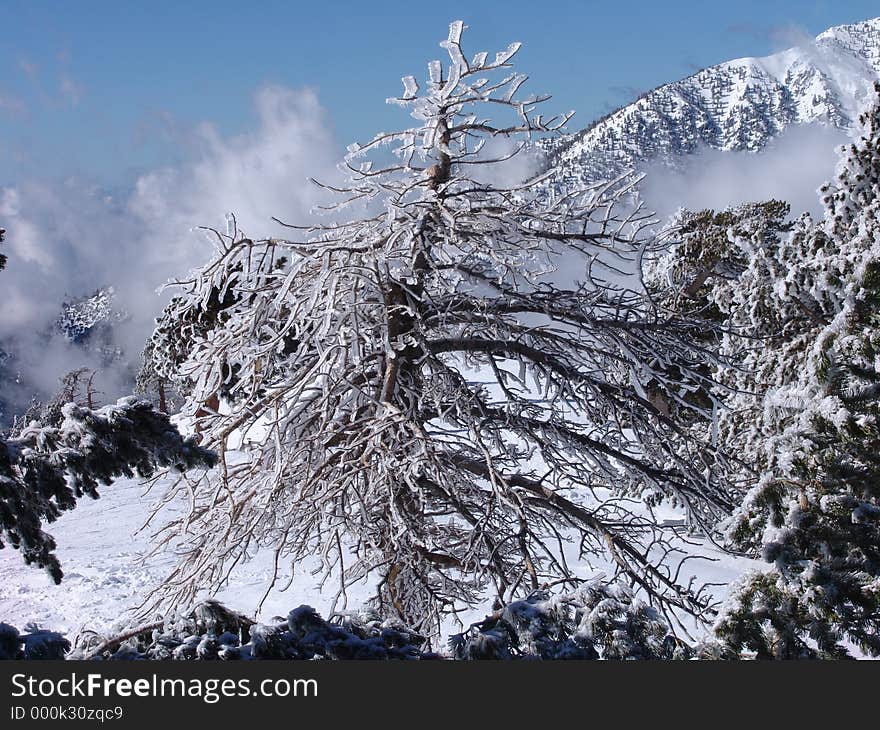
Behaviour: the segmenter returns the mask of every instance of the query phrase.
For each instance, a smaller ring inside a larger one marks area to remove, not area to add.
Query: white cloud
[[[166,298],[155,293],[163,283],[205,262],[212,250],[203,231],[193,230],[197,226],[225,227],[225,213],[234,212],[242,230],[252,237],[284,234],[271,217],[303,222],[324,193],[307,178],[335,179],[338,150],[325,113],[313,91],[265,87],[254,96],[258,122],[253,130],[237,136],[223,136],[207,122],[197,130],[197,151],[187,165],[154,171],[138,179],[129,195],[114,198],[78,179],[57,183],[35,180],[0,189],[0,224],[7,229],[5,250],[10,259],[0,278],[4,299],[0,339],[44,330],[58,313],[62,300],[113,284],[122,306],[133,315],[122,334],[128,354],[138,354]],[[75,352],[55,342],[51,351],[22,353],[22,362],[41,363],[31,374],[46,390],[54,390],[56,377],[74,367]]]
[[[202,124],[196,133],[201,155],[196,162],[184,168],[159,170],[144,176],[137,181],[129,206],[133,214],[145,220],[154,221],[171,218],[174,226],[221,225],[226,212],[234,211],[242,228],[253,237],[279,232],[270,217],[303,216],[318,199],[318,189],[307,178],[334,175],[338,154],[326,117],[314,93],[310,90],[296,91],[280,87],[264,87],[254,98],[260,124],[256,131],[229,138],[223,138],[211,124]]]
[[[719,209],[742,202],[755,202],[775,198],[790,202],[794,216],[806,211],[821,212],[817,190],[825,182],[833,177],[838,156],[837,148],[849,139],[845,132],[824,126],[804,125],[791,127],[760,152],[727,152],[707,150],[687,158],[679,169],[671,170],[660,165],[647,166],[647,176],[642,185],[642,194],[648,208],[654,210],[661,217],[668,216],[680,206],[694,211],[708,208]]]
[[[816,36],[803,26],[796,24],[788,24],[772,27],[769,34],[775,52],[797,47],[803,48],[814,45]]]
[[[254,98],[257,125],[241,135],[224,135],[207,122],[192,134],[179,137],[196,146],[188,164],[154,171],[139,178],[127,195],[112,197],[78,179],[58,183],[31,181],[0,190],[0,224],[7,229],[8,268],[0,274],[0,288],[4,292],[0,339],[43,331],[58,313],[64,297],[78,296],[107,285],[115,286],[122,306],[133,315],[121,334],[128,354],[138,354],[165,299],[155,293],[163,283],[203,263],[211,253],[211,246],[197,226],[225,227],[225,213],[234,212],[242,230],[253,238],[286,233],[270,220],[273,215],[295,223],[309,220],[311,207],[324,199],[325,193],[307,180],[311,177],[337,182],[339,150],[325,113],[313,92],[272,86],[261,89]],[[794,213],[817,208],[816,189],[834,173],[836,145],[846,140],[843,133],[825,128],[807,127],[790,130],[760,154],[708,152],[690,158],[679,172],[652,166],[643,187],[647,204],[665,217],[680,206],[697,209],[776,197],[791,201]],[[22,352],[22,363],[39,386],[51,392],[59,375],[83,363],[83,354],[57,341],[49,347],[35,340]],[[536,161],[522,156],[510,162],[473,171],[481,178],[521,178]],[[108,398],[120,395],[111,379],[101,386]],[[507,151],[500,142],[491,152]]]

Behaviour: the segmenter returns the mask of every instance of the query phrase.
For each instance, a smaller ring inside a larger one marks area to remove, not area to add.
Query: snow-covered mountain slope
[[[712,66],[681,80],[659,87],[579,132],[545,144],[549,165],[555,172],[548,184],[557,189],[613,178],[652,159],[674,164],[677,157],[706,148],[729,151],[757,151],[791,125],[816,123],[843,129],[850,127],[873,96],[872,83],[880,77],[880,17],[855,24],[834,27],[822,33],[811,43],[761,58],[743,58]]]
[[[127,319],[129,315],[115,306],[115,289],[111,286],[97,290],[93,295],[81,297],[63,304],[61,313],[55,322],[55,328],[67,340],[96,355],[104,365],[122,360],[124,353],[115,340],[114,327]]]
[[[55,323],[58,330],[71,342],[80,343],[88,339],[90,334],[101,327],[108,326],[125,318],[126,314],[115,309],[113,303],[115,292],[112,286],[97,290],[94,294],[66,302],[62,306],[62,310]]]

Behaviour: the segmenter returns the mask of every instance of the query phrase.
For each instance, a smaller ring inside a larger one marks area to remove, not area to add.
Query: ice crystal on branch
[[[703,383],[712,354],[693,337],[694,323],[660,313],[640,289],[621,283],[655,241],[642,232],[649,217],[628,201],[633,179],[624,178],[548,200],[535,192],[541,177],[486,183],[531,135],[557,131],[570,115],[546,118],[535,111],[547,96],[522,96],[525,77],[510,70],[517,43],[493,57],[481,52],[469,63],[461,47],[462,23],[456,22],[444,44],[450,62],[432,61],[423,91],[407,76],[399,103],[410,111],[417,125],[349,148],[345,164],[350,177],[327,224],[290,228],[292,239],[254,241],[234,231],[215,235],[218,255],[189,279],[169,306],[151,343],[155,371],[190,390],[187,408],[207,446],[220,450],[222,469],[176,486],[192,508],[162,534],[185,556],[156,599],[182,605],[223,582],[234,565],[258,548],[276,551],[276,576],[317,555],[324,580],[336,583],[341,602],[349,585],[368,576],[377,585],[376,602],[418,630],[435,630],[441,617],[491,590],[504,602],[529,594],[548,581],[576,581],[566,555],[604,560],[660,607],[705,615],[706,600],[676,582],[673,546],[645,509],[621,495],[662,494],[685,506],[696,528],[732,507],[712,476],[717,455],[687,433],[660,403],[700,408],[681,395]],[[371,212],[358,219],[349,213],[363,201]],[[516,143],[499,154],[497,140],[510,138]]]

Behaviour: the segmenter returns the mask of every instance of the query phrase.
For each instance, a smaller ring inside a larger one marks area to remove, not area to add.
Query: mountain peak
[[[673,165],[678,157],[703,149],[757,151],[791,125],[820,124],[847,130],[873,97],[873,82],[880,77],[880,17],[857,23],[832,27],[807,43],[761,58],[746,57],[711,66],[680,80],[659,87],[580,131],[546,144],[550,165],[558,171],[548,183],[553,189],[611,179],[652,159]]]
[[[872,34],[880,34],[880,16],[855,23],[833,26],[819,34],[816,38],[816,43],[822,43],[828,41],[849,41],[856,45],[863,43]],[[874,39],[876,45],[878,39]]]

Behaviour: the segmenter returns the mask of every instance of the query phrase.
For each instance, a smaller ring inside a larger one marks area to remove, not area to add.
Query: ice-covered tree
[[[784,282],[809,298],[804,299],[817,324],[813,336],[795,366],[797,376],[767,392],[762,405],[773,428],[766,435],[763,472],[730,526],[733,542],[746,547],[759,544],[770,569],[746,576],[733,593],[715,629],[733,651],[744,649],[763,657],[840,657],[849,655],[853,646],[870,655],[880,655],[880,414],[880,186],[880,109],[879,105],[861,117],[861,139],[844,149],[835,182],[822,188],[825,218],[793,239],[790,271]]]
[[[46,402],[41,401],[34,397],[29,406],[22,415],[15,417],[10,431],[11,435],[18,435],[22,430],[35,424],[41,426],[59,426],[64,418],[62,411],[64,406],[69,403],[76,403],[92,410],[98,403],[98,397],[100,393],[95,389],[94,382],[97,371],[83,367],[70,371],[59,379],[61,387],[55,395]]]
[[[137,379],[137,389],[146,394],[157,390],[160,385],[175,384],[184,393],[189,393],[193,384],[181,375],[181,366],[186,360],[198,341],[224,326],[232,312],[233,305],[241,303],[242,292],[231,286],[233,276],[231,272],[223,284],[210,285],[197,303],[176,296],[167,307],[164,315],[157,320],[157,326],[142,352],[142,363]],[[234,217],[230,217],[230,224],[235,224]],[[285,262],[274,262],[276,267]]]
[[[341,599],[349,585],[370,575],[378,585],[376,602],[419,630],[489,589],[506,602],[552,580],[575,581],[584,574],[568,562],[582,557],[609,564],[659,606],[704,614],[707,602],[675,580],[676,567],[664,533],[641,506],[622,497],[648,491],[677,498],[698,527],[733,505],[706,467],[715,457],[657,405],[645,387],[684,408],[699,409],[681,394],[701,386],[712,355],[694,335],[694,321],[659,311],[622,270],[632,272],[654,241],[642,233],[647,216],[629,204],[630,178],[548,199],[539,192],[540,177],[523,178],[510,168],[532,136],[556,131],[569,117],[547,118],[535,111],[547,97],[523,95],[524,75],[510,71],[518,43],[495,55],[464,56],[460,43],[463,25],[455,21],[443,46],[451,60],[431,62],[425,88],[406,76],[403,96],[389,100],[410,110],[417,126],[350,147],[345,165],[350,177],[327,223],[298,228],[291,239],[250,240],[233,229],[216,235],[217,255],[187,281],[164,313],[152,345],[158,371],[189,386],[188,407],[207,445],[220,451],[221,469],[203,478],[176,484],[191,508],[161,535],[186,556],[166,582],[159,599],[181,604],[225,581],[232,568],[256,549],[273,549],[278,574],[313,559],[326,579],[338,580]],[[181,358],[177,322],[193,323]],[[664,370],[669,361],[677,364],[674,378]],[[364,203],[363,218],[348,214]]]
[[[659,307],[692,319],[697,329],[707,320],[715,325],[697,334],[707,347],[718,352],[717,364],[706,364],[706,372],[711,378],[706,388],[690,393],[690,398],[706,406],[702,412],[689,412],[691,428],[716,442],[725,453],[737,456],[726,461],[724,479],[743,492],[752,486],[764,462],[765,441],[774,423],[765,421],[764,393],[797,378],[807,345],[823,321],[820,303],[813,297],[809,283],[813,278],[801,266],[810,255],[805,244],[814,226],[808,215],[790,223],[788,203],[772,201],[739,204],[721,211],[679,212],[667,229],[672,243],[646,266],[645,283]]]

